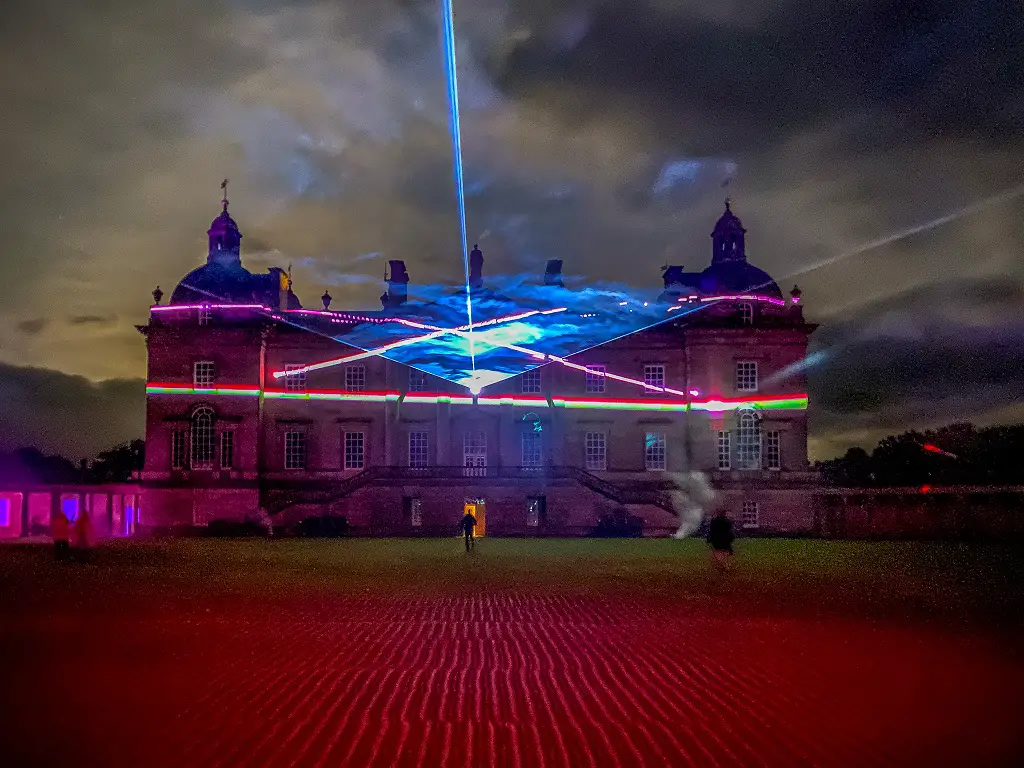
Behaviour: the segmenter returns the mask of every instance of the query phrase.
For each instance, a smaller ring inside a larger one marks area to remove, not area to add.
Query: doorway
[[[474,529],[474,538],[479,538],[485,536],[486,522],[486,504],[484,498],[476,498],[472,499],[466,499],[464,505],[464,514],[472,514],[476,520],[476,525]]]

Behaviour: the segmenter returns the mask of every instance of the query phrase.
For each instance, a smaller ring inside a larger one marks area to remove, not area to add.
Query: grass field
[[[733,572],[717,574],[700,542],[663,540],[482,540],[468,556],[456,540],[224,541],[123,542],[97,549],[92,565],[56,564],[46,548],[0,546],[0,645],[5,663],[0,711],[0,764],[204,766],[221,765],[572,765],[884,765],[1015,764],[1024,754],[1019,728],[1024,667],[1020,654],[1024,564],[1013,548],[975,545],[741,540]]]

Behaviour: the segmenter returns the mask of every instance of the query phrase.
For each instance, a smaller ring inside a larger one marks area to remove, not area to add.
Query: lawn
[[[0,718],[0,752],[16,764],[135,765],[729,765],[1012,764],[1024,754],[1017,728],[1024,671],[1019,653],[1024,564],[1013,548],[993,545],[742,540],[731,573],[715,573],[700,542],[664,540],[481,540],[471,555],[455,539],[118,542],[98,549],[90,565],[56,564],[44,547],[0,546],[0,642],[6,662]]]

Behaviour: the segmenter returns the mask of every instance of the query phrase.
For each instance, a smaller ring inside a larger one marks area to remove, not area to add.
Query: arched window
[[[738,417],[737,444],[737,458],[738,468],[742,470],[756,470],[761,468],[761,428],[760,421],[756,413],[752,410],[741,410]]]
[[[212,469],[214,457],[214,413],[211,408],[203,406],[196,409],[192,416],[191,423],[191,465],[193,469]]]
[[[754,311],[753,304],[745,302],[737,305],[737,309],[742,323],[744,325],[753,325],[754,321]]]

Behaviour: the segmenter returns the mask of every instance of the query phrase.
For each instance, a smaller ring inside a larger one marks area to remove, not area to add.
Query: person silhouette
[[[461,521],[460,525],[464,535],[466,552],[469,552],[473,547],[475,543],[474,538],[475,527],[477,523],[476,519],[471,512],[467,510]]]
[[[719,512],[710,522],[708,532],[707,541],[712,550],[712,560],[720,570],[729,570],[733,553],[732,545],[734,540],[733,523],[723,512]]]

